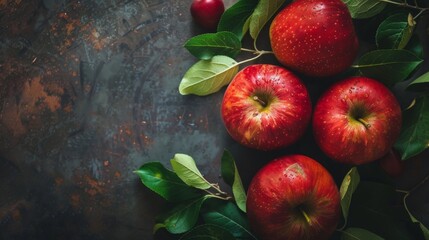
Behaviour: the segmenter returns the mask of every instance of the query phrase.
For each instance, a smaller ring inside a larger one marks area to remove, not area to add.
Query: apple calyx
[[[372,126],[371,125],[365,118],[368,115],[364,107],[360,105],[354,105],[356,106],[352,107],[349,114],[352,119],[358,122],[363,125],[366,129],[368,129]]]

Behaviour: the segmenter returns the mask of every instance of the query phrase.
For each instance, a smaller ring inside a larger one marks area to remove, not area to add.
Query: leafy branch
[[[226,149],[222,157],[221,172],[225,182],[231,186],[233,196],[222,190],[218,183],[211,183],[202,175],[192,157],[188,155],[179,153],[175,155],[170,161],[173,171],[168,170],[160,162],[150,162],[145,164],[134,172],[138,175],[145,186],[173,204],[173,207],[158,217],[157,222],[154,227],[154,232],[162,228],[173,234],[178,234],[187,232],[195,226],[200,215],[201,210],[208,199],[217,199],[221,200],[221,205],[227,204],[230,212],[238,211],[245,212],[246,195],[234,160],[231,154]],[[244,231],[248,234],[249,230],[240,225],[227,229],[240,233]],[[234,213],[235,218],[242,219],[239,221],[244,221],[241,213]],[[214,223],[209,218],[207,223]],[[216,225],[222,225],[221,222]]]
[[[217,92],[224,86],[228,85],[237,72],[240,65],[253,61],[265,54],[274,54],[271,51],[259,50],[257,46],[257,40],[262,29],[280,7],[284,4],[285,0],[240,0],[225,11],[220,20],[216,33],[211,33],[203,34],[193,37],[186,42],[184,46],[189,52],[200,60],[188,69],[183,78],[179,86],[179,92],[183,95],[192,94],[200,96],[205,96]],[[248,31],[253,40],[253,49],[243,48],[241,45],[241,40]],[[255,54],[256,56],[236,63],[235,58],[242,52],[249,52]]]

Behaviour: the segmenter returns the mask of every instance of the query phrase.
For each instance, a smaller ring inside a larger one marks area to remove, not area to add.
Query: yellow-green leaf
[[[238,71],[239,67],[238,63],[233,59],[226,56],[221,55],[215,56],[209,60],[200,60],[189,69],[185,74],[181,81],[179,86],[179,90],[180,94],[184,95],[193,94],[200,96],[208,95],[214,93],[218,91],[224,86],[228,84],[233,78]]]
[[[246,212],[246,199],[247,199],[245,191],[234,159],[232,155],[229,151],[225,150],[222,157],[221,162],[221,173],[222,177],[232,188],[233,195],[237,205],[243,212]]]
[[[174,158],[170,161],[174,171],[180,179],[188,185],[200,189],[207,189],[211,187],[211,185],[202,175],[198,169],[192,157],[188,155],[179,153],[175,154]]]
[[[253,39],[256,39],[261,31],[265,25],[283,4],[286,0],[260,0],[253,13],[250,18],[250,22],[249,29],[250,34]]]
[[[356,167],[352,167],[349,171],[344,178],[340,187],[341,202],[341,206],[343,215],[346,223],[347,221],[349,209],[352,199],[353,194],[355,191],[360,181],[360,177],[358,171]]]

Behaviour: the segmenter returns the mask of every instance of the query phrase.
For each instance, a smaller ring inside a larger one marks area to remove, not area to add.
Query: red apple
[[[382,169],[390,176],[396,178],[400,176],[401,176],[404,171],[405,165],[404,167],[404,162],[402,161],[400,156],[398,152],[396,150],[392,149],[387,153],[387,154],[380,159],[379,160],[379,164]]]
[[[386,154],[392,147],[399,135],[402,121],[400,105],[391,91],[378,81],[364,77],[351,77],[336,83],[327,90],[319,99],[315,107],[313,118],[313,129],[315,140],[325,154],[331,158],[340,162],[344,163],[357,165],[370,162],[380,158]]]
[[[348,68],[354,60],[357,54],[359,46],[352,19],[346,5],[340,0],[296,0],[287,6],[276,15],[271,24],[269,33],[272,50],[280,63],[292,69],[310,76],[314,76],[321,77],[334,75],[342,72]]]
[[[215,30],[222,15],[224,11],[224,4],[222,0],[193,0],[190,8],[191,14],[196,23],[202,27],[208,30]]]
[[[247,203],[246,208],[250,226],[254,233],[262,240],[305,240],[316,239],[321,240],[329,238],[335,230],[340,216],[340,195],[337,186],[329,172],[320,164],[311,158],[303,155],[290,155],[281,157],[270,162],[258,171],[252,180],[248,188]]]
[[[246,67],[236,74],[226,90],[223,99],[221,110],[222,119],[227,130],[233,139],[245,146],[261,150],[270,150],[285,147],[297,141],[304,133],[311,118],[311,103],[309,95],[305,86],[293,73],[281,67],[268,64],[254,64]]]

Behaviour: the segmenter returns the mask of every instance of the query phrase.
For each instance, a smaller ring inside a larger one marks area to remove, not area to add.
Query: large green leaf
[[[241,42],[236,35],[230,32],[225,31],[221,32],[213,33],[208,33],[195,36],[190,39],[185,43],[184,47],[192,54],[197,58],[206,60],[210,59],[214,56],[219,55],[224,55],[233,58],[239,54],[241,50]]]
[[[181,201],[190,199],[201,195],[201,192],[194,188],[190,187],[183,182],[175,173],[165,168],[161,163],[157,162],[151,162],[145,164],[141,166],[138,170],[134,171],[140,178],[144,185],[164,198],[169,201]]]
[[[283,4],[286,0],[259,0],[259,2],[250,18],[250,23],[249,30],[250,34],[253,39],[256,39],[261,31],[265,25]]]
[[[225,229],[216,225],[210,224],[204,224],[195,227],[188,232],[183,235],[179,240],[235,240],[234,236],[229,232]]]
[[[192,157],[185,154],[181,154],[177,153],[179,154],[175,154],[174,158],[170,161],[174,171],[175,171],[179,178],[188,185],[200,189],[207,189],[211,187],[211,184],[203,177],[201,173],[198,169]]]
[[[360,181],[360,177],[358,171],[356,167],[352,167],[349,171],[344,178],[340,187],[341,203],[341,205],[343,216],[346,223],[347,221],[349,209],[352,199],[353,194],[355,191]]]
[[[235,161],[232,155],[229,151],[225,150],[222,157],[221,162],[221,173],[222,177],[232,188],[233,195],[238,207],[244,212],[246,212],[246,201],[247,197],[237,168],[235,162]]]
[[[201,96],[208,95],[214,93],[218,91],[224,86],[228,84],[233,78],[238,71],[239,67],[238,63],[233,59],[226,56],[221,55],[215,56],[209,60],[200,60],[189,69],[185,74],[179,86],[179,91],[181,95],[193,94]]]
[[[218,26],[217,31],[219,32],[224,31],[228,31],[233,33],[241,40],[247,31],[248,25],[248,21],[258,3],[258,0],[240,0],[226,10],[221,17]]]
[[[211,195],[206,195],[196,199],[190,200],[177,206],[167,213],[162,215],[157,218],[156,223],[154,227],[154,233],[161,228],[165,228],[169,232],[175,234],[183,233],[190,230],[196,223],[198,219],[202,204],[209,198],[214,197]]]
[[[203,218],[206,223],[214,224],[222,227],[226,229],[231,233],[238,239],[245,239],[256,240],[256,238],[250,231],[246,216],[236,205],[230,202],[220,201],[215,201],[217,202],[212,202],[211,206],[202,213]]]
[[[382,240],[385,239],[377,235],[370,231],[360,228],[349,228],[343,231],[342,230],[341,240]]]
[[[407,159],[416,155],[422,152],[429,147],[429,96],[424,96],[416,99],[414,105],[403,113],[403,122],[402,127],[401,134],[395,145],[395,147],[400,153],[403,160]]]
[[[389,185],[375,182],[361,181],[354,194],[352,203],[349,211],[348,226],[350,226],[362,228],[372,232],[386,239],[393,240],[410,240],[421,239],[421,233],[410,221],[403,206],[399,205],[397,201],[399,196],[394,187]]]
[[[412,81],[407,88],[407,90],[420,91],[422,91],[429,90],[429,72],[428,72],[424,74]]]
[[[405,13],[399,13],[394,15],[390,16],[383,21],[379,26],[376,33],[376,41],[378,48],[403,49],[408,43],[412,36],[415,25],[413,21],[409,22],[409,15]]]
[[[405,80],[423,61],[423,60],[418,57],[411,52],[407,50],[391,49],[384,49],[382,50],[377,50],[369,52],[362,56],[359,60],[357,65],[354,65],[355,68],[359,69],[362,74],[368,77],[374,78],[382,82],[387,85],[391,86],[398,82]]]
[[[387,3],[379,0],[343,0],[343,1],[348,7],[352,18],[360,19],[363,18],[369,18],[374,16],[381,12],[385,7]]]

